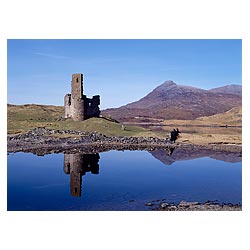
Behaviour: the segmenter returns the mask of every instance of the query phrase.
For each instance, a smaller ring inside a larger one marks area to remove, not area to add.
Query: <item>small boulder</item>
[[[168,205],[168,203],[165,203],[165,202],[161,204],[161,208],[166,208]]]

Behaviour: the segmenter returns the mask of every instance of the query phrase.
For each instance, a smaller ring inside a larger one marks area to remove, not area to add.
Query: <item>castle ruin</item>
[[[96,95],[91,98],[87,98],[86,95],[83,95],[83,74],[73,74],[72,76],[71,87],[71,94],[66,94],[64,98],[65,118],[71,118],[75,121],[82,121],[92,117],[99,117],[100,113],[99,104],[100,106],[100,96]]]

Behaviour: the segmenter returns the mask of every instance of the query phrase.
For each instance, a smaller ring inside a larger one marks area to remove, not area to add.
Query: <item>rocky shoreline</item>
[[[145,206],[147,206],[151,207],[151,210],[158,211],[242,211],[242,205],[238,204],[234,204],[228,203],[227,204],[223,203],[221,204],[216,201],[207,201],[203,203],[195,202],[182,201],[178,204],[164,202],[160,202],[157,200],[158,201],[153,201],[149,203],[145,204]]]
[[[113,149],[118,150],[154,150],[160,148],[166,147],[170,147],[171,145],[168,140],[150,137],[135,137],[113,136],[106,136],[102,134],[94,132],[87,132],[67,130],[59,130],[40,128],[36,128],[26,133],[15,135],[7,135],[7,147],[8,153],[13,152],[35,152],[43,154],[47,153],[66,152],[72,152],[80,150],[88,153],[108,151]]]
[[[226,143],[201,145],[197,145],[181,142],[183,143],[172,143],[167,139],[163,139],[152,137],[136,137],[114,136],[108,136],[95,132],[86,132],[70,130],[60,130],[41,128],[36,128],[23,134],[11,135],[7,135],[7,149],[8,153],[15,152],[31,152],[40,155],[64,152],[70,153],[79,152],[79,151],[88,153],[101,152],[112,150],[143,150],[152,151],[162,149],[168,150],[174,148],[178,148],[195,151],[206,150],[221,152],[236,153],[241,155],[241,145],[229,145]]]

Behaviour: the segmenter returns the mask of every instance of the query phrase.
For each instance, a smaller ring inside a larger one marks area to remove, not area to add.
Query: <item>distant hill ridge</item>
[[[179,85],[170,80],[160,85],[144,97],[139,100],[118,108],[103,110],[102,114],[109,115],[114,118],[121,121],[131,121],[140,118],[147,118],[147,117],[159,119],[195,119],[202,116],[208,116],[227,111],[235,107],[241,106],[242,100],[241,94],[243,88],[239,85],[227,85],[222,87],[206,90],[190,86]]]
[[[221,87],[210,89],[210,91],[214,92],[229,93],[242,95],[242,86],[240,85],[231,84],[233,85],[228,85]]]

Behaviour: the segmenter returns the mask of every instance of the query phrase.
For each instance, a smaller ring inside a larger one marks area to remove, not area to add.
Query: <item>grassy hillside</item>
[[[196,120],[205,123],[211,123],[221,125],[240,126],[242,126],[242,107],[236,107],[226,112],[221,114],[217,114],[212,116],[206,117],[197,118]]]
[[[51,121],[58,118],[63,116],[64,114],[64,107],[60,106],[44,105],[31,104],[19,105],[14,105],[8,104],[7,109],[8,107],[8,118],[14,118],[18,120],[25,120],[30,119],[28,120],[34,119],[39,120],[46,120]]]
[[[51,106],[41,105],[30,104],[26,105],[8,105],[8,134],[22,133],[37,127],[45,127],[49,129],[74,130],[94,132],[95,131],[104,134],[108,136],[155,136],[160,137],[160,133],[155,133],[146,129],[140,127],[134,126],[130,126],[126,125],[124,131],[122,128],[122,124],[115,122],[102,118],[93,118],[83,121],[75,122],[71,119],[64,120],[60,118],[62,118],[64,114],[64,108],[59,106]]]
[[[194,120],[166,120],[162,123],[165,125],[170,125],[174,124],[183,125],[191,125],[195,126],[196,125],[211,126],[215,125],[216,126],[227,126],[225,125],[232,126],[242,126],[242,107],[235,107],[226,112],[210,116],[201,117]]]
[[[26,104],[28,105],[8,105],[7,107],[7,111],[8,133],[15,133],[24,132],[33,128],[38,127],[48,126],[52,123],[56,122],[57,119],[63,116],[64,108],[59,106],[51,106],[31,104]]]
[[[179,138],[179,142],[187,142],[200,145],[210,143],[216,143],[225,142],[231,144],[241,144],[242,140],[242,132],[241,128],[227,127],[218,127],[219,126],[242,126],[242,107],[236,107],[224,113],[214,115],[205,117],[201,117],[194,120],[168,120],[164,121],[165,126],[163,128],[164,130],[169,131],[174,127],[178,127],[181,132],[181,137]],[[214,128],[213,126],[218,126]]]

